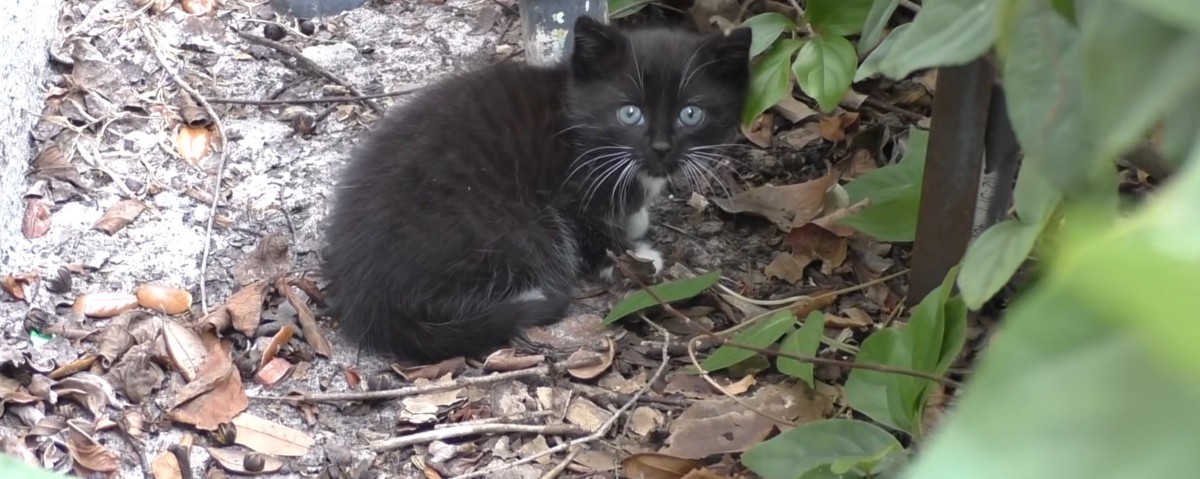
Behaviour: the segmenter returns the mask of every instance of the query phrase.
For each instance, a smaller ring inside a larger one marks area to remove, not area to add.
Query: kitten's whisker
[[[682,71],[683,72],[680,77],[680,82],[677,90],[677,94],[682,94],[683,90],[686,85],[683,80],[687,77],[687,74],[700,49],[695,49],[686,62]]]
[[[692,164],[699,169],[721,187],[726,198],[732,197],[732,194],[727,185],[707,163],[697,161]]]
[[[607,159],[598,165],[589,169],[588,173],[583,178],[580,182],[581,187],[585,187],[589,186],[589,179],[598,174],[603,174],[602,172],[609,168],[618,164],[624,159],[627,154],[622,155],[617,155]]]
[[[607,164],[608,159],[614,158],[629,153],[622,151],[612,153],[608,153],[591,158],[588,159],[572,167],[562,184],[566,184],[577,172],[586,167],[597,162],[603,162],[603,164]]]
[[[644,92],[644,83],[642,70],[639,63],[636,49],[633,44],[632,39],[627,38],[627,42],[628,42],[637,75],[637,81],[636,85],[641,92]]]
[[[588,189],[584,197],[583,206],[588,206],[601,186],[616,172],[627,164],[632,161],[630,154],[622,157],[612,166],[607,168],[593,183]]]
[[[717,62],[717,60],[711,60],[707,62],[702,64],[690,73],[686,75],[680,87],[680,91],[686,90],[687,85],[694,76],[707,66]]]

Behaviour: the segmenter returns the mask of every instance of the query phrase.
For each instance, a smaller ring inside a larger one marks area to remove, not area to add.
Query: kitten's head
[[[752,36],[748,29],[735,29],[727,35],[719,33],[707,36],[677,30],[657,29],[622,31],[584,16],[576,21],[570,65],[569,111],[576,128],[574,134],[586,153],[578,161],[591,161],[598,168],[617,159],[626,160],[633,173],[648,178],[664,178],[684,169],[689,162],[697,163],[713,157],[711,147],[731,141],[741,117],[749,81],[749,52]]]

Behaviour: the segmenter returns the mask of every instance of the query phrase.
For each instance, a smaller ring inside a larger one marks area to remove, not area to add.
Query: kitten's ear
[[[723,79],[745,81],[749,77],[750,59],[750,48],[752,40],[751,30],[747,28],[737,28],[726,34],[716,33],[702,47],[707,58],[715,63],[709,70]]]
[[[589,16],[583,15],[576,20],[573,33],[573,43],[570,61],[572,70],[577,77],[588,78],[598,76],[603,73],[612,70],[615,62],[623,52],[625,48],[625,40],[620,31],[613,27],[601,23]]]

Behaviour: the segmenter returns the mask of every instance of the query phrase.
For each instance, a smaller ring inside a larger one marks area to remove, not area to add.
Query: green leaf
[[[911,23],[907,23],[896,27],[889,34],[860,64],[852,82],[858,82],[880,73],[879,69],[883,59],[887,57],[896,43],[902,38],[902,34],[907,30]],[[860,51],[862,48],[860,41]]]
[[[992,46],[997,36],[997,13],[1002,0],[927,0],[908,31],[883,61],[881,72],[889,78],[902,79],[915,70],[933,67],[961,65],[978,58]]]
[[[994,225],[986,230],[971,244],[962,261],[962,272],[958,280],[958,285],[965,301],[972,310],[978,310],[1005,285],[1031,252],[1046,223],[1045,218],[1041,221],[1027,222],[1017,219],[1010,219]]]
[[[900,242],[912,241],[915,234],[917,213],[919,208],[922,178],[928,141],[928,132],[914,128],[909,129],[909,143],[908,150],[900,162],[874,170],[845,185],[852,204],[867,198],[871,199],[872,205],[863,211],[844,219],[840,223],[853,228],[877,239]]]
[[[700,276],[672,281],[648,287],[667,302],[677,301],[691,298],[699,294],[719,281],[721,274],[720,270],[715,270]],[[606,317],[604,323],[609,324],[634,313],[658,304],[656,300],[645,290],[639,290],[616,305]]]
[[[795,23],[784,15],[772,11],[754,16],[744,21],[740,26],[750,28],[752,32],[751,58],[767,50],[784,31],[793,31],[796,27]]]
[[[792,67],[801,88],[805,93],[817,100],[821,110],[825,112],[832,112],[850,87],[857,63],[857,55],[853,45],[846,38],[839,36],[824,36],[812,39],[801,48]]]
[[[841,468],[866,469],[868,474],[878,474],[899,469],[907,459],[902,446],[891,434],[875,425],[863,421],[843,419],[828,419],[803,424],[755,446],[742,456],[742,463],[752,471],[765,479],[795,479],[819,468],[837,465]],[[883,460],[876,459],[883,453]]]
[[[1092,184],[1100,170],[1111,165],[1095,155],[1095,137],[1088,131],[1083,109],[1079,39],[1078,31],[1041,0],[1023,2],[1010,31],[1001,39],[1007,53],[1003,73],[1006,91],[1006,101],[1012,124],[1026,156],[1022,169],[1035,168],[1059,190],[1072,191]]]
[[[616,19],[625,17],[637,13],[645,7],[655,2],[657,0],[608,0],[608,10],[610,19]]]
[[[808,0],[806,16],[814,31],[823,36],[843,36],[857,34],[863,30],[864,24],[872,7],[873,0]]]
[[[1189,30],[1194,33],[1200,33],[1200,6],[1194,0],[1122,0],[1126,5],[1140,10],[1144,13],[1154,17],[1163,22],[1172,24],[1178,28]]]
[[[965,340],[966,322],[966,307],[961,298],[950,296],[958,268],[950,272],[940,287],[930,293],[913,310],[907,325],[900,329],[881,330],[868,337],[862,345],[857,362],[882,364],[939,375],[943,374],[960,351]],[[906,431],[919,439],[922,434],[920,419],[930,391],[931,381],[904,375],[890,374],[863,369],[853,369],[845,385],[847,401],[856,410],[885,425]]]
[[[31,479],[64,479],[68,476],[61,475],[54,472],[27,464],[8,454],[0,454],[0,477],[10,478]]]
[[[1077,24],[1077,14],[1075,0],[1050,0],[1052,8],[1065,20],[1073,25]]]
[[[760,348],[765,348],[774,343],[789,331],[796,322],[796,317],[791,311],[786,309],[777,312],[756,324],[751,326],[734,337],[729,341],[740,344]],[[713,372],[735,365],[757,354],[757,352],[727,345],[723,345],[701,363],[701,367],[706,371]]]
[[[1192,95],[1180,102],[1164,121],[1163,130],[1162,152],[1171,163],[1178,166],[1184,164],[1184,160],[1200,137],[1200,95]]]
[[[815,355],[824,333],[825,317],[821,311],[813,311],[806,319],[803,326],[789,334],[781,343],[780,352],[798,355],[811,356]],[[781,356],[776,359],[776,364],[779,371],[790,376],[803,380],[810,386],[815,387],[813,376],[813,364]]]
[[[1150,128],[1184,98],[1192,96],[1200,87],[1200,34],[1181,30],[1122,2],[1107,1],[1096,3],[1080,11],[1080,26],[1082,33],[1082,102],[1085,118],[1089,119],[1092,135],[1100,140],[1098,161],[1109,161],[1137,143]],[[1120,59],[1119,67],[1114,67],[1114,58]]]
[[[901,0],[874,0],[869,11],[864,23],[864,27],[858,43],[858,47],[859,51],[867,51],[877,46],[882,38],[882,34],[888,22]]]
[[[776,104],[791,91],[790,68],[792,56],[801,46],[803,42],[793,39],[780,39],[752,66],[749,93],[749,97],[743,113],[743,124],[749,124],[759,115]]]

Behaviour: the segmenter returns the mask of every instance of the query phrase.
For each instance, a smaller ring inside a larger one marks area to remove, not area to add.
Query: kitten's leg
[[[664,266],[663,255],[648,242],[644,240],[649,229],[649,213],[647,207],[643,207],[627,217],[624,227],[624,241],[614,241],[616,247],[619,251],[632,250],[633,256],[653,262],[656,274],[661,273]],[[600,275],[602,279],[610,282],[613,278],[614,266],[610,265],[601,270]]]

